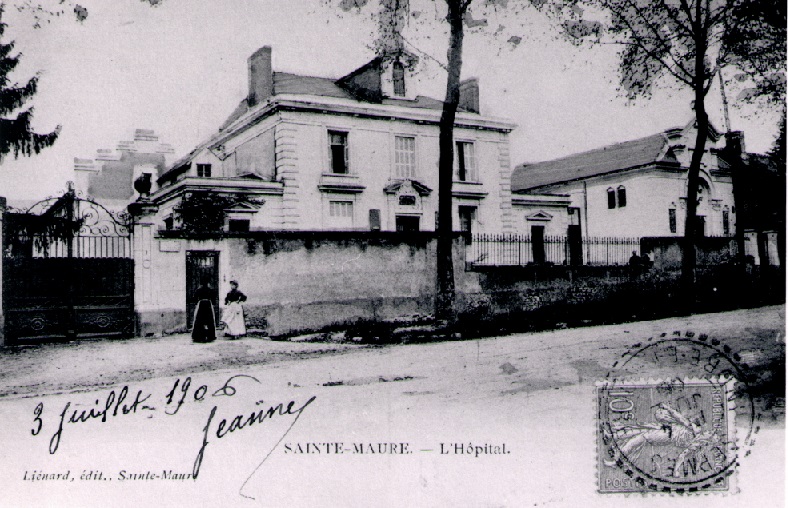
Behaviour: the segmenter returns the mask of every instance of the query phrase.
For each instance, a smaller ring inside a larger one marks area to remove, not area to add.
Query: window
[[[330,201],[329,206],[329,216],[339,218],[352,218],[353,214],[353,201]]]
[[[475,150],[473,142],[456,141],[455,167],[457,180],[462,181],[474,182],[478,181],[478,176],[476,171],[475,156]]]
[[[677,225],[676,210],[674,209],[669,209],[669,224],[670,232],[672,233],[676,233],[677,231]]]
[[[330,167],[331,173],[340,174],[348,174],[348,153],[347,132],[330,131],[328,132],[329,140],[329,149]]]
[[[211,177],[211,164],[197,164],[197,176],[207,178]]]
[[[174,220],[172,216],[169,216],[164,219],[164,223],[165,229],[169,231],[174,229]]]
[[[728,236],[730,233],[730,226],[729,213],[726,209],[722,213],[723,228],[723,232],[724,236]]]
[[[399,61],[393,62],[393,90],[395,96],[403,97],[406,95],[405,88],[405,70],[404,65]]]
[[[614,209],[616,206],[616,197],[614,189],[608,187],[607,194],[608,209]]]
[[[617,190],[618,198],[618,207],[621,208],[626,207],[627,203],[626,190],[624,186],[619,186]]]
[[[411,178],[416,176],[416,155],[415,138],[411,137],[395,136],[395,175],[399,178]]]
[[[228,222],[228,232],[248,232],[250,228],[250,220],[246,219],[230,219]]]
[[[397,215],[395,219],[396,223],[396,232],[415,232],[419,231],[420,227],[420,218],[417,216],[407,216]]]
[[[473,226],[476,216],[477,207],[473,206],[459,206],[459,223],[461,231],[467,233],[472,233]]]

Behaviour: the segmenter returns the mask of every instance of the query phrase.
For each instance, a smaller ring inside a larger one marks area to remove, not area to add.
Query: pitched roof
[[[308,95],[355,100],[363,102],[370,102],[352,94],[349,90],[339,84],[340,80],[329,78],[299,75],[281,72],[273,72],[274,95],[290,94],[295,95]],[[414,100],[390,99],[382,99],[379,104],[416,108],[439,110],[443,108],[443,101],[423,96],[417,96]],[[245,97],[218,130],[223,130],[251,109]],[[467,111],[460,106],[457,111]]]
[[[273,78],[273,95],[306,95],[335,98],[352,100],[362,102],[421,109],[439,110],[443,109],[443,101],[429,97],[421,96],[409,100],[384,98],[373,101],[355,94],[345,82],[348,77],[369,68],[380,64],[381,58],[377,58],[339,79],[301,75],[283,72],[272,72]],[[159,176],[160,181],[182,170],[185,166],[194,156],[212,143],[216,136],[256,106],[250,107],[247,98],[244,98],[219,128],[217,133],[199,145],[185,156],[180,158],[168,169],[162,172]],[[470,112],[462,107],[458,107],[457,112]]]
[[[520,192],[542,186],[581,179],[656,163],[679,164],[671,151],[663,154],[668,140],[664,132],[642,138],[610,145],[605,147],[549,161],[520,165],[515,168],[512,175],[512,192]]]

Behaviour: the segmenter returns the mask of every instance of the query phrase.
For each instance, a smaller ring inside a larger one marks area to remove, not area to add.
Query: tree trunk
[[[696,274],[696,253],[697,225],[696,215],[697,207],[697,195],[700,178],[700,168],[709,131],[709,122],[705,106],[705,71],[704,58],[706,51],[706,38],[701,27],[699,7],[696,11],[698,20],[696,28],[697,35],[695,39],[696,45],[694,91],[695,97],[694,107],[696,119],[696,140],[688,173],[687,184],[687,196],[682,266],[682,282],[683,302],[686,310],[691,312],[695,306]]]
[[[448,62],[448,72],[446,93],[439,126],[439,163],[437,249],[437,289],[435,313],[438,320],[452,323],[455,319],[455,288],[452,253],[453,235],[452,187],[454,146],[453,133],[454,124],[459,101],[460,79],[462,64],[462,48],[463,38],[462,11],[459,0],[447,0],[448,10],[447,19],[450,26],[450,44],[447,52]]]

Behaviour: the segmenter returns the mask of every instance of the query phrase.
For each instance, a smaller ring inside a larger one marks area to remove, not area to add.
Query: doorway
[[[219,251],[187,251],[186,256],[186,285],[187,327],[190,328],[193,324],[194,313],[197,302],[195,295],[197,290],[202,283],[206,283],[210,288],[212,295],[211,301],[212,301],[216,320],[219,321],[219,293],[218,289],[219,279],[219,271],[218,267]]]

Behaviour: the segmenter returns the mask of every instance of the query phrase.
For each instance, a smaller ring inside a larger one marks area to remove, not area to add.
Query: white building
[[[411,84],[415,56],[405,53],[375,59],[340,79],[305,76],[272,71],[271,47],[263,47],[249,58],[249,92],[225,123],[212,137],[161,173],[150,199],[158,207],[157,220],[162,230],[179,228],[178,205],[184,196],[204,190],[237,197],[237,203],[225,211],[225,230],[333,230],[434,231],[436,222],[438,175],[438,138],[442,101],[417,95]],[[514,124],[479,114],[478,81],[470,80],[462,83],[461,101],[455,124],[456,157],[453,191],[455,228],[499,232],[510,230],[511,209],[509,143],[508,135]]]
[[[554,160],[517,166],[512,175],[513,203],[528,202],[538,208],[535,200],[553,198],[551,207],[544,206],[541,215],[531,210],[526,214],[515,213],[513,219],[514,229],[528,231],[532,225],[546,226],[558,234],[565,234],[568,225],[579,225],[583,237],[679,237],[684,235],[688,170],[695,142],[696,128],[692,122],[685,127],[671,129],[648,137],[620,143]],[[726,140],[712,126],[702,160],[697,212],[699,226],[706,236],[732,236],[735,231],[736,214],[730,168],[719,156]],[[561,213],[556,205],[559,201],[568,203],[566,213]]]

